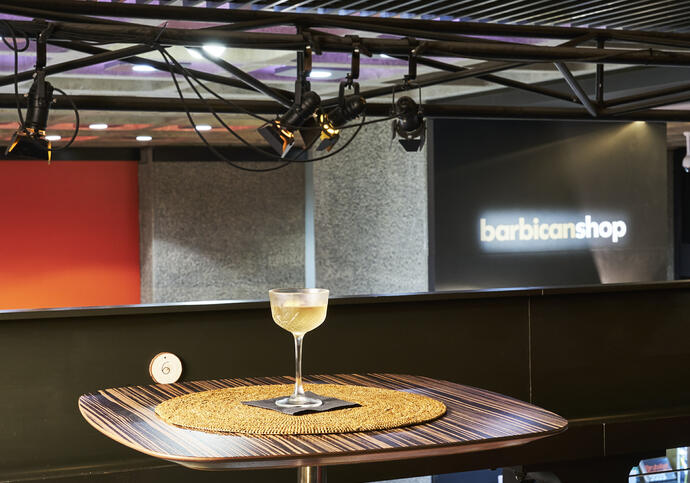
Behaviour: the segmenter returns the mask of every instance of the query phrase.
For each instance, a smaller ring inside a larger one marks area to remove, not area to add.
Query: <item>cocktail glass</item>
[[[322,324],[326,316],[329,293],[328,289],[302,288],[269,289],[269,297],[273,321],[282,328],[292,333],[294,338],[295,352],[295,382],[294,391],[291,396],[276,401],[276,405],[282,407],[298,407],[302,408],[317,407],[323,404],[321,400],[310,398],[305,395],[302,383],[302,347],[304,335],[311,330]]]

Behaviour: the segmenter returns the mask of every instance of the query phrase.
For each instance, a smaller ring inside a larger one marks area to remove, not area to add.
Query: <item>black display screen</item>
[[[666,280],[672,272],[668,169],[665,124],[647,123],[467,120],[433,120],[430,152],[430,283],[436,291],[478,288],[571,285],[636,281]]]

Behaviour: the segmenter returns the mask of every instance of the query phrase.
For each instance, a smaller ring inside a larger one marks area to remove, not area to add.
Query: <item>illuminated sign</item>
[[[616,219],[611,216],[586,214],[582,215],[561,213],[542,212],[528,215],[523,212],[491,212],[481,217],[479,224],[479,237],[482,247],[488,251],[531,251],[554,250],[571,250],[620,245],[628,233],[628,225],[624,219]]]

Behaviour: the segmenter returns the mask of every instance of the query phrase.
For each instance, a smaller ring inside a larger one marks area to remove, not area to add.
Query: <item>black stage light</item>
[[[419,151],[424,146],[426,131],[426,123],[421,110],[415,101],[409,97],[403,96],[398,99],[395,104],[394,113],[397,117],[392,123],[393,137],[394,139],[396,134],[400,137],[399,141],[405,150],[409,152]]]
[[[283,115],[271,122],[265,124],[258,129],[258,131],[277,153],[284,157],[290,149],[294,143],[294,131],[298,130],[314,113],[319,106],[321,101],[319,95],[312,91],[304,93],[300,104],[295,104]]]
[[[342,98],[341,99],[338,106],[330,111],[319,115],[319,124],[321,127],[320,143],[316,150],[319,151],[323,150],[330,151],[339,139],[340,132],[339,128],[343,126],[360,115],[363,111],[366,105],[366,100],[358,94],[353,94]]]
[[[28,106],[24,124],[14,134],[5,154],[7,156],[11,153],[13,157],[51,160],[51,142],[45,139],[45,133],[49,111],[53,98],[53,86],[45,80],[45,73],[42,69],[35,73],[34,81],[28,93]]]

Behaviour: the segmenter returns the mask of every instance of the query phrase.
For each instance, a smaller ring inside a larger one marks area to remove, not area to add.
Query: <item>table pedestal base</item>
[[[297,471],[297,483],[326,483],[326,472],[325,468],[321,467],[313,466],[308,466],[306,467],[299,467]]]

